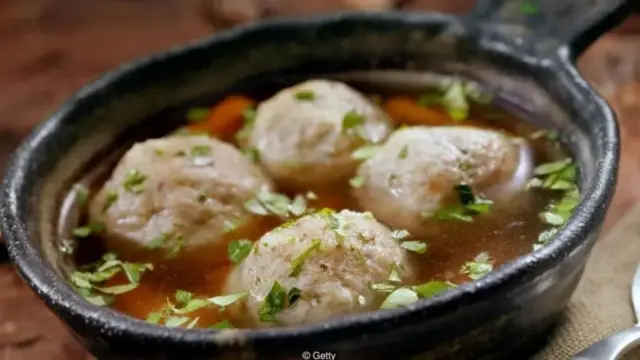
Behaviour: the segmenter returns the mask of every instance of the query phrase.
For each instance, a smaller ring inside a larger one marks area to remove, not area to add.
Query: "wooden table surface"
[[[0,173],[7,156],[32,127],[83,84],[122,62],[206,35],[218,28],[256,19],[262,16],[291,15],[358,7],[382,8],[394,5],[392,0],[138,0],[0,0]],[[606,232],[640,199],[640,119],[640,21],[636,18],[617,31],[604,37],[589,50],[580,61],[580,69],[592,83],[612,104],[619,117],[623,140],[622,159],[618,189],[605,226]],[[91,358],[66,332],[58,320],[42,305],[8,265],[0,265],[0,360],[45,359],[74,360]],[[435,9],[442,11],[461,11],[470,6],[473,0],[431,0],[399,1],[395,5],[416,10]]]

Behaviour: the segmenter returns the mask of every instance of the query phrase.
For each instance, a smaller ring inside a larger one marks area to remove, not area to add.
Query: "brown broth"
[[[460,285],[471,280],[467,276],[460,274],[460,269],[465,262],[470,261],[481,252],[488,252],[494,261],[494,270],[503,264],[532,251],[532,246],[541,232],[549,227],[538,219],[538,215],[555,196],[551,191],[541,190],[522,191],[513,202],[513,206],[507,209],[502,208],[477,217],[470,223],[453,221],[443,222],[438,238],[424,239],[429,245],[428,253],[421,255],[414,255],[420,265],[420,282],[435,280],[447,280]],[[154,270],[143,274],[139,287],[132,291],[117,296],[113,308],[137,318],[144,319],[150,312],[159,311],[167,305],[167,299],[172,302],[177,289],[189,291],[197,297],[209,297],[220,295],[226,278],[233,265],[230,261],[223,265],[183,263],[177,260],[154,264]],[[486,127],[525,137],[538,129],[503,109],[473,104],[470,117]],[[319,199],[310,202],[309,206],[315,208],[349,209],[362,211],[350,194],[350,187],[347,182],[338,187],[313,190]],[[544,139],[530,140],[532,163],[539,164],[564,158],[565,154],[557,143]],[[105,251],[99,238],[90,238],[79,243],[75,253],[75,263],[85,264],[97,260]],[[192,318],[200,317],[197,327],[206,327],[226,318],[226,313],[217,309],[204,309],[188,315]],[[278,220],[271,218],[260,232],[266,232],[280,224]],[[279,187],[278,192],[293,195],[307,189],[294,190]],[[123,276],[117,275],[109,284],[127,283]],[[451,124],[468,125],[464,122],[455,123]]]

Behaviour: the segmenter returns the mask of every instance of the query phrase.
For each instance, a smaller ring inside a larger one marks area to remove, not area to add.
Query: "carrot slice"
[[[230,95],[212,107],[210,112],[205,121],[189,125],[187,129],[194,132],[206,132],[213,136],[226,140],[230,138],[243,127],[243,113],[249,108],[255,105],[255,101],[247,97],[239,95]]]
[[[453,126],[457,125],[481,127],[486,127],[488,126],[476,120],[466,120],[459,122],[454,121],[450,116],[445,113],[433,108],[426,107],[418,103],[417,100],[406,96],[393,96],[385,102],[385,109],[390,116],[397,122],[409,125],[442,126]]]

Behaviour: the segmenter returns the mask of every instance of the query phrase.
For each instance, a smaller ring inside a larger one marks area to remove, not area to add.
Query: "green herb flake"
[[[398,158],[401,159],[406,159],[408,155],[408,145],[405,145],[398,154]]]
[[[168,253],[167,252],[166,258],[175,258],[182,250],[184,246],[184,238],[181,236],[177,236],[174,241],[172,246]]]
[[[119,197],[118,193],[114,190],[109,190],[106,192],[105,199],[105,204],[102,211],[106,211],[117,202],[117,201]]]
[[[92,222],[85,226],[75,228],[72,232],[75,237],[80,238],[86,238],[92,235],[102,233],[105,229],[104,223],[98,222]]]
[[[290,307],[300,298],[301,294],[301,293],[300,289],[294,287],[290,289],[287,296],[288,300],[288,306]]]
[[[315,98],[315,94],[313,91],[309,90],[299,90],[301,91],[297,91],[294,95],[297,100],[306,101],[313,101]]]
[[[211,146],[205,145],[196,145],[191,148],[190,155],[193,157],[207,157],[212,155],[212,150]]]
[[[103,287],[95,286],[93,288],[105,294],[112,295],[118,295],[129,292],[135,289],[140,284],[134,283],[129,283],[131,284],[116,285],[107,287]]]
[[[378,292],[386,293],[390,293],[394,291],[396,288],[396,286],[392,284],[384,283],[374,283],[370,285],[371,290]]]
[[[399,282],[403,281],[401,279],[402,275],[401,274],[402,272],[400,268],[395,264],[393,264],[389,275],[387,281],[392,282]]]
[[[219,296],[213,297],[208,299],[209,302],[218,306],[222,308],[224,308],[246,297],[249,294],[246,292],[241,292],[239,293]]]
[[[247,107],[242,113],[245,126],[249,126],[253,125],[257,115],[256,109],[255,108],[251,106],[252,107]]]
[[[294,277],[298,276],[302,269],[305,260],[315,251],[319,249],[322,243],[320,239],[313,239],[311,245],[300,254],[291,261],[291,269],[289,275],[290,276]]]
[[[306,198],[302,195],[296,195],[289,207],[289,210],[292,216],[298,217],[304,214],[307,209]]]
[[[172,316],[165,319],[164,324],[166,327],[173,328],[178,327],[188,322],[191,319],[188,317]]]
[[[431,281],[420,285],[413,286],[413,290],[422,298],[427,298],[432,297],[439,293],[456,287],[456,285],[449,282],[437,281]]]
[[[228,256],[230,260],[234,263],[238,264],[242,262],[250,253],[253,246],[252,242],[246,239],[242,239],[240,240],[236,240],[229,242],[228,247]]]
[[[73,187],[75,195],[75,200],[78,206],[82,207],[83,206],[87,203],[88,199],[89,193],[88,189],[84,186],[80,184],[77,184]]]
[[[147,248],[151,249],[155,249],[159,248],[163,246],[169,241],[171,237],[171,233],[164,233],[151,239],[147,245]]]
[[[461,267],[460,273],[468,275],[468,277],[474,280],[477,280],[485,276],[493,270],[493,261],[490,257],[488,253],[482,252],[475,257],[473,261],[467,262]]]
[[[193,298],[193,294],[190,292],[183,290],[178,289],[175,294],[174,296],[178,304],[185,305],[189,303]]]
[[[563,170],[572,163],[572,159],[568,158],[562,160],[554,162],[548,163],[543,164],[536,167],[534,171],[534,175],[547,175],[558,172]]]
[[[170,307],[173,313],[181,315],[191,313],[207,307],[211,305],[211,302],[207,299],[193,298],[184,304],[182,308],[176,308],[171,305]]]
[[[566,219],[562,216],[559,214],[553,212],[547,211],[540,214],[541,220],[546,223],[550,225],[557,226],[563,225],[565,223]]]
[[[351,178],[349,181],[350,186],[353,188],[360,188],[364,185],[365,181],[364,177],[360,176],[358,176]]]
[[[368,159],[376,155],[379,151],[381,147],[380,145],[374,145],[368,144],[370,145],[364,145],[356,149],[352,152],[351,157],[352,159],[357,160],[363,161]]]
[[[198,317],[194,319],[184,328],[189,329],[191,329],[195,327],[195,326],[199,320],[199,317]]]
[[[192,108],[187,111],[186,118],[189,123],[197,123],[205,121],[208,117],[210,113],[210,108],[199,107],[197,108]]]
[[[391,232],[391,236],[394,240],[399,241],[403,240],[409,237],[410,235],[410,233],[406,230],[402,229],[400,230],[394,230]]]
[[[147,179],[147,176],[143,174],[137,169],[130,169],[127,174],[124,181],[123,186],[126,191],[131,193],[138,194],[144,191],[144,183]]]
[[[285,308],[285,304],[287,300],[287,296],[286,292],[283,288],[278,281],[274,281],[273,285],[271,289],[265,298],[259,309],[259,317],[260,321],[268,323],[272,323],[276,322],[276,314]]]
[[[530,139],[535,140],[543,138],[550,141],[554,141],[558,139],[559,135],[557,131],[553,130],[548,130],[542,129],[544,130],[539,130],[532,133],[529,136]]]
[[[419,298],[417,293],[411,289],[405,288],[399,288],[390,293],[389,295],[384,301],[380,307],[380,309],[391,309],[406,306],[416,302]]]
[[[163,313],[161,312],[152,312],[147,315],[146,320],[149,323],[154,324],[158,324],[163,317]]]
[[[538,237],[536,242],[533,247],[534,251],[535,251],[547,244],[553,237],[557,234],[558,230],[557,228],[550,228],[540,233]]]
[[[230,321],[225,319],[215,324],[209,326],[208,328],[213,330],[228,329],[233,329],[234,327],[231,323]]]
[[[342,122],[342,132],[344,133],[352,129],[354,129],[364,124],[365,118],[354,110],[351,110],[344,115]]]
[[[257,163],[260,159],[260,153],[258,149],[251,147],[247,148],[243,151],[244,156],[251,162],[253,163]]]
[[[141,274],[149,270],[149,271],[153,270],[153,265],[149,263],[125,263],[120,264],[129,282],[133,284],[137,284],[140,282]]]
[[[465,91],[465,85],[460,81],[455,81],[449,85],[442,99],[442,105],[453,120],[458,121],[462,121],[468,119],[470,105],[468,103]]]
[[[538,5],[531,0],[526,0],[520,3],[520,12],[524,15],[534,15],[538,14],[540,9],[539,9]]]
[[[419,254],[425,254],[427,251],[428,247],[426,243],[421,241],[405,241],[400,244],[403,249]]]

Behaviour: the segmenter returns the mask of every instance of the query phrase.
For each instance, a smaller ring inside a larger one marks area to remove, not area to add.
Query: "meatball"
[[[263,188],[272,189],[272,184],[259,168],[250,162],[234,147],[218,140],[204,136],[180,136],[145,141],[134,145],[118,163],[110,178],[92,201],[90,207],[90,220],[105,224],[105,240],[108,248],[130,258],[156,259],[160,256],[198,257],[213,261],[216,255],[225,260],[228,237],[253,230],[262,219],[246,210],[243,204]]]
[[[230,293],[248,291],[248,298],[241,309],[236,308],[235,312],[249,318],[249,325],[267,327],[275,323],[288,326],[315,323],[343,315],[378,309],[386,294],[372,291],[369,285],[386,281],[394,270],[404,282],[413,280],[415,272],[409,256],[387,227],[381,224],[369,213],[361,213],[344,210],[338,213],[327,210],[322,211],[305,216],[290,224],[286,224],[264,235],[255,245],[251,253],[228,278],[226,291]],[[293,292],[300,297],[279,311],[269,310],[268,295],[279,289],[289,294]]]
[[[414,236],[432,235],[437,225],[428,219],[443,206],[458,201],[454,189],[456,185],[465,184],[492,200],[505,202],[525,186],[532,167],[526,144],[513,141],[499,132],[468,127],[412,127],[395,132],[375,155],[362,164],[357,175],[362,185],[352,190],[362,208],[373,213],[379,220],[392,227],[407,230]]]
[[[351,153],[362,144],[382,142],[388,137],[392,130],[388,116],[374,103],[361,94],[344,83],[325,80],[310,80],[283,90],[258,106],[255,120],[247,144],[259,151],[262,165],[275,181],[285,185],[309,188],[317,185],[346,180],[355,173],[359,161],[351,158]]]

